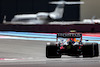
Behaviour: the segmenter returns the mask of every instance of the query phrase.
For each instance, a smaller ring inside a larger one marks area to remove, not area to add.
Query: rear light
[[[83,45],[82,45],[78,47],[80,48],[78,49],[81,49]]]
[[[81,49],[81,46],[79,46],[79,49]]]

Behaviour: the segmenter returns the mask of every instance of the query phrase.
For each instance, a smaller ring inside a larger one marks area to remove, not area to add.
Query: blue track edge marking
[[[56,41],[56,39],[52,39],[44,38],[25,38],[22,37],[18,38],[0,38],[1,39],[13,39],[26,40],[32,40],[45,41]],[[100,44],[100,41],[87,41],[83,40],[82,42],[93,43],[94,42]]]
[[[15,38],[0,38],[0,39],[21,39],[21,40],[40,40],[40,41],[56,41],[56,34],[46,34],[47,33],[13,32],[11,31],[9,32],[9,31],[0,32],[0,35],[8,35],[8,36],[21,36],[21,37],[15,37]],[[90,37],[90,36],[83,36],[83,42],[86,42],[85,40],[100,40],[100,37]],[[100,44],[100,41],[87,41],[91,43],[91,42],[95,42]],[[34,37],[37,37],[37,38],[34,38]],[[29,37],[28,39],[27,37]],[[53,40],[52,38],[54,38]],[[33,37],[33,38],[32,37]]]
[[[0,32],[0,35],[4,35],[13,36],[19,36],[23,37],[21,36],[26,37],[37,37],[50,38],[56,38],[56,35],[54,34],[49,34],[37,33],[31,33],[29,34],[28,32],[28,35],[26,31],[24,35],[24,32],[23,34],[18,32],[17,33],[13,32]]]

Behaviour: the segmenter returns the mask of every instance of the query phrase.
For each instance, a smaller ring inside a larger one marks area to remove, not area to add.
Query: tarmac
[[[87,58],[80,57],[78,58],[65,55],[61,57],[63,58],[52,58],[50,59],[46,58],[45,54],[45,50],[46,44],[48,41],[41,41],[31,40],[27,40],[11,39],[0,39],[0,67],[93,67],[97,66],[95,67],[100,67],[100,55],[99,57]],[[100,49],[100,46],[99,47]]]

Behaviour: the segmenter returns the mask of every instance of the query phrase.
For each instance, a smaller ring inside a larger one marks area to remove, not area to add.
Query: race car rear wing
[[[57,33],[57,38],[81,38],[82,36],[82,34],[78,33]]]

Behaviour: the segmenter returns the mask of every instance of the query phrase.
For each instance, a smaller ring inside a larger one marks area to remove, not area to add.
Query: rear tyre
[[[99,48],[98,43],[93,43],[94,47],[94,56],[99,56]]]
[[[61,58],[61,53],[59,51],[59,47],[56,46],[56,44],[51,43],[48,45],[47,43],[46,48],[46,57],[49,58]]]
[[[87,43],[83,45],[83,57],[92,57],[99,56],[99,51],[98,44],[96,43]]]

